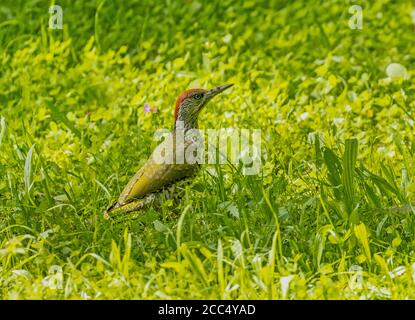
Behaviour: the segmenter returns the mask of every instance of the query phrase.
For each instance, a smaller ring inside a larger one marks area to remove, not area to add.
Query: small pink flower
[[[145,105],[144,103],[144,113],[146,113],[150,112],[150,106],[147,102]]]
[[[149,110],[153,113],[156,113],[158,109],[156,108],[158,107],[153,107]]]

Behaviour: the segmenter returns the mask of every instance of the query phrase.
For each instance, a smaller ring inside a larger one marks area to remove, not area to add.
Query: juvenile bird
[[[185,154],[188,148],[193,149],[196,141],[185,133],[192,129],[198,129],[198,115],[205,105],[215,96],[233,85],[234,84],[227,84],[209,90],[201,89],[193,89],[187,90],[180,94],[176,101],[174,113],[174,129],[166,139],[160,144],[155,149],[150,157],[140,170],[133,176],[120,195],[117,201],[112,204],[104,213],[104,218],[108,219],[110,215],[138,211],[154,200],[154,194],[171,185],[179,181],[194,175],[199,166],[197,162],[188,160],[187,157],[176,157],[176,152],[182,152]],[[164,159],[172,159],[172,162],[164,161],[160,161]],[[179,134],[183,134],[183,139],[181,140]],[[176,141],[182,141],[181,143],[176,143]],[[181,151],[177,150],[178,146]]]

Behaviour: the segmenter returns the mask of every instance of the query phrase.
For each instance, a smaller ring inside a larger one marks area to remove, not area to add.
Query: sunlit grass
[[[348,28],[349,2],[271,1],[169,1],[165,3],[154,1],[63,1],[64,30],[48,30],[48,1],[14,1],[0,3],[0,78],[0,297],[4,299],[132,299],[188,298],[205,299],[415,299],[414,212],[415,170],[414,117],[414,55],[411,1],[362,1],[364,23],[362,31]],[[167,199],[158,207],[150,208],[140,216],[115,223],[102,219],[102,214],[157,144],[151,138],[157,128],[172,128],[174,100],[186,87],[206,87],[235,82],[235,87],[207,107],[200,116],[201,128],[258,128],[262,130],[263,167],[259,175],[245,177],[237,166],[205,166],[192,182],[180,186],[181,199]],[[404,78],[388,78],[387,67],[397,62],[408,70]],[[157,108],[157,112],[144,112],[145,103]]]

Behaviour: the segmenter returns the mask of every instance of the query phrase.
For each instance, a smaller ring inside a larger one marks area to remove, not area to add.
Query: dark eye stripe
[[[201,94],[197,93],[193,95],[193,99],[194,98],[197,100],[201,99],[203,95],[204,94]]]

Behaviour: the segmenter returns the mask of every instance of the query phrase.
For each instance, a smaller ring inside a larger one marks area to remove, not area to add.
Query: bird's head
[[[213,97],[222,92],[234,84],[226,84],[209,90],[201,89],[190,89],[185,91],[180,94],[176,101],[175,111],[174,115],[175,119],[175,125],[178,121],[182,121],[185,128],[196,128],[199,113],[203,108]]]

